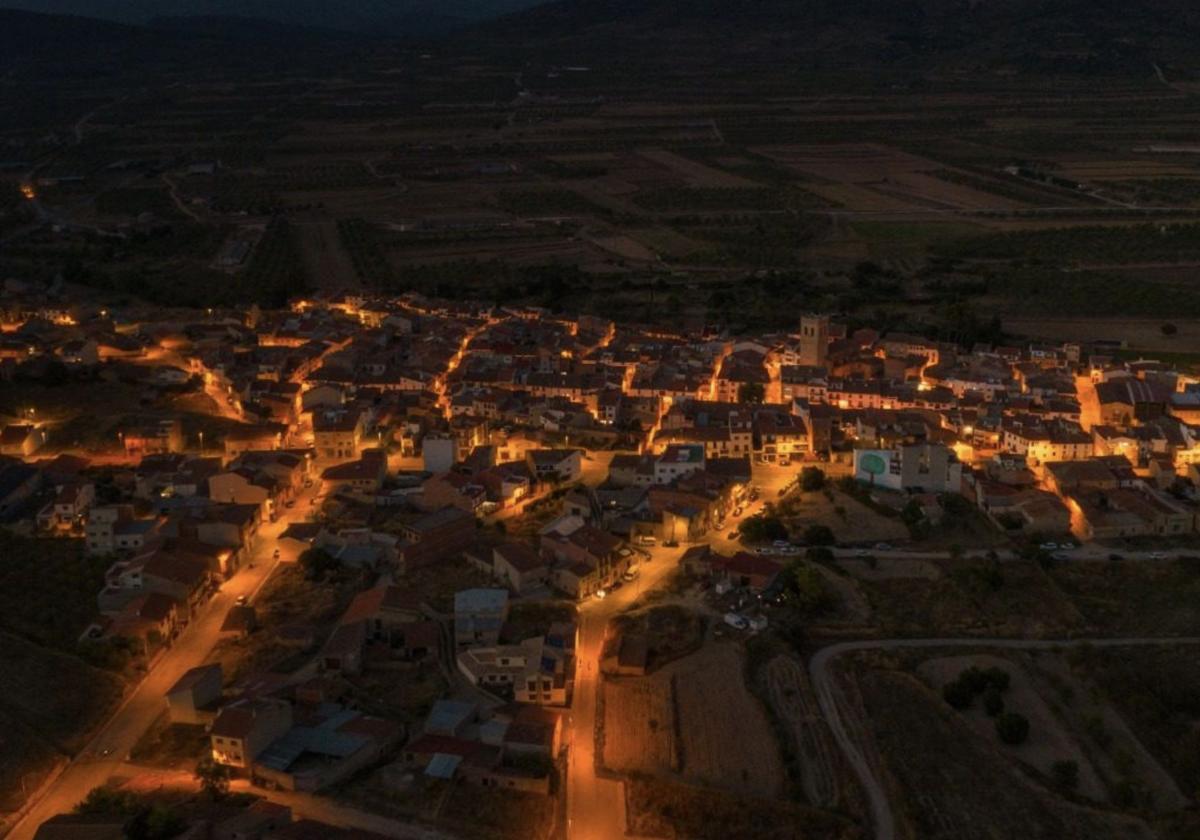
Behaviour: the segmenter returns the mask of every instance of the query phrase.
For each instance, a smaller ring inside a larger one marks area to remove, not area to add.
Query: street
[[[567,728],[568,758],[567,800],[568,836],[574,840],[610,840],[624,836],[626,831],[624,787],[622,782],[597,775],[596,736],[600,661],[606,628],[610,618],[629,607],[644,592],[653,589],[677,568],[684,549],[656,547],[649,549],[652,559],[641,563],[638,580],[613,591],[603,600],[592,598],[580,604],[574,697]]]
[[[164,653],[109,721],[101,728],[88,744],[47,788],[7,836],[11,840],[31,840],[42,822],[59,813],[68,812],[94,788],[103,784],[119,770],[127,755],[166,708],[165,693],[185,672],[205,662],[215,646],[226,613],[240,595],[252,601],[277,566],[273,553],[279,536],[291,523],[303,521],[318,484],[313,487],[304,491],[293,509],[285,509],[277,522],[260,525],[257,546],[252,556],[253,568],[247,564],[225,583]]]

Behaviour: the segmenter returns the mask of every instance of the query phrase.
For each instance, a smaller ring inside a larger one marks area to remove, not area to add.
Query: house
[[[400,569],[413,569],[434,563],[467,548],[476,541],[476,520],[471,514],[454,507],[446,507],[420,517],[400,527],[398,532],[403,541],[397,546]]]
[[[941,444],[925,442],[881,450],[867,449],[854,449],[855,479],[874,486],[899,491],[932,492],[937,493],[960,492],[962,477],[962,466],[953,449]]]
[[[139,652],[144,655],[172,638],[180,621],[180,604],[172,597],[156,592],[147,592],[136,595],[121,608],[106,615],[110,622],[102,629],[99,639],[121,639],[136,646]]]
[[[782,568],[782,564],[775,560],[764,556],[745,552],[740,552],[728,558],[715,554],[711,562],[714,575],[737,587],[744,587],[756,592],[760,592],[768,588],[778,575]]]
[[[557,529],[543,529],[540,539],[542,552],[554,558],[555,564],[551,572],[551,580],[558,589],[576,598],[584,598],[609,585],[627,570],[632,560],[632,552],[620,538],[574,518],[578,523],[562,521]]]
[[[94,485],[89,482],[71,482],[56,486],[55,498],[48,506],[48,515],[45,522],[45,527],[54,530],[65,531],[81,526],[88,511],[95,499]]]
[[[169,716],[172,723],[195,724],[207,724],[214,720],[222,691],[222,669],[218,662],[189,669],[166,693]]]
[[[547,643],[546,637],[533,637],[516,645],[470,648],[459,652],[456,659],[459,671],[473,684],[490,690],[511,689],[515,701],[545,705],[567,705],[573,683],[574,663],[573,654]]]
[[[217,763],[242,771],[249,771],[256,759],[274,742],[290,730],[293,723],[293,712],[291,704],[283,700],[265,697],[255,697],[237,701],[222,708],[214,720],[209,734],[213,758]]]
[[[314,411],[312,421],[316,454],[318,459],[327,462],[347,461],[358,457],[360,447],[365,433],[366,419],[362,412],[351,410],[326,410]]]
[[[654,484],[669,484],[682,477],[704,468],[706,455],[704,446],[699,444],[674,444],[667,447],[654,463]]]
[[[361,457],[357,460],[332,466],[324,470],[321,475],[323,493],[331,495],[343,490],[358,494],[374,494],[382,488],[387,471],[387,456],[380,450],[372,449],[363,452]]]
[[[287,426],[277,423],[247,424],[237,424],[227,431],[223,442],[225,458],[232,460],[239,458],[249,452],[257,452],[277,450],[282,447],[287,436]]]
[[[140,425],[127,429],[120,434],[127,456],[136,459],[149,455],[173,453],[181,453],[184,448],[183,434],[181,421],[177,419],[165,419],[156,422]]]
[[[144,548],[160,529],[162,522],[156,518],[135,519],[132,505],[106,505],[94,507],[89,511],[85,525],[85,543],[89,554],[96,555],[111,554],[118,551],[137,551]]]
[[[27,457],[33,455],[44,443],[45,438],[43,430],[39,427],[31,424],[15,424],[5,426],[0,432],[0,455],[19,457]]]
[[[362,714],[334,703],[323,703],[315,707],[297,709],[294,725],[258,754],[253,762],[252,775],[266,785],[288,791],[316,792],[344,780],[377,761],[403,737],[404,728],[395,722]]]
[[[533,449],[526,452],[526,457],[529,468],[537,481],[545,483],[561,483],[566,484],[578,481],[582,476],[582,449]]]
[[[498,643],[501,629],[508,614],[508,590],[475,588],[456,592],[454,602],[454,627],[456,648],[460,650],[467,647],[494,645]]]
[[[494,547],[492,551],[492,572],[496,579],[504,581],[515,593],[522,593],[544,583],[549,573],[549,562],[539,551],[522,543],[506,542]]]
[[[1152,535],[1157,536],[1173,536],[1193,533],[1196,526],[1195,516],[1192,510],[1166,495],[1152,490],[1142,490],[1121,487],[1104,491],[1082,492],[1068,496],[1067,503],[1072,512],[1072,531],[1082,540],[1088,541]]]
[[[115,816],[107,814],[92,814],[67,813],[55,815],[40,824],[32,840],[124,840],[127,836],[124,828],[129,820],[127,816]]]

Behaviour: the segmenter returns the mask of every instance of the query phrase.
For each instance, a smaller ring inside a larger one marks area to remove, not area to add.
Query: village
[[[7,391],[0,441],[0,524],[25,545],[73,541],[105,571],[77,644],[134,675],[122,704],[88,733],[87,747],[34,780],[35,795],[10,815],[11,838],[121,837],[124,821],[73,809],[115,778],[254,792],[255,804],[187,816],[220,838],[338,838],[334,826],[389,836],[460,836],[519,828],[522,837],[611,837],[626,808],[619,769],[620,678],[644,676],[703,645],[733,643],[800,621],[803,564],[1037,559],[1045,565],[1094,560],[1160,563],[1179,555],[1200,528],[1200,378],[1161,360],[1137,358],[1108,342],[966,346],[847,325],[834,316],[797,313],[792,331],[745,336],[426,297],[306,296],[283,310],[172,310],[80,304],[10,283],[0,298],[0,392]],[[65,380],[77,395],[125,394],[119,404],[38,402]],[[465,787],[483,798],[455,807]]]

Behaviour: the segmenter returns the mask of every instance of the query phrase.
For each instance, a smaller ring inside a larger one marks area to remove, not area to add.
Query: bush
[[[1028,738],[1030,727],[1028,719],[1019,713],[1011,712],[1006,712],[999,715],[995,720],[995,726],[997,734],[1001,741],[1007,744],[1016,745],[1023,743]]]
[[[824,471],[817,467],[804,467],[801,473],[800,484],[802,490],[806,492],[815,492],[824,489],[827,479]]]
[[[989,668],[984,672],[989,685],[994,688],[999,692],[1004,692],[1009,688],[1010,682],[1010,675],[1005,670],[994,666]]]
[[[1079,779],[1079,765],[1074,760],[1062,760],[1054,762],[1051,768],[1051,774],[1056,786],[1064,790],[1073,791],[1078,785]]]
[[[323,549],[313,548],[307,550],[300,555],[299,562],[304,571],[306,578],[313,581],[322,581],[328,573],[335,571],[339,566],[338,560]]]
[[[816,562],[829,564],[834,562],[835,558],[833,551],[826,547],[812,547],[807,550],[805,556],[811,562]]]
[[[743,539],[748,542],[768,542],[778,540],[787,539],[789,535],[786,527],[776,515],[759,514],[748,518],[741,522],[738,529]]]
[[[807,544],[811,546],[830,546],[835,544],[836,540],[832,530],[827,526],[815,524],[808,527],[804,533],[804,539]]]
[[[991,717],[996,717],[1004,711],[1004,702],[1000,691],[994,685],[988,687],[983,696],[983,706],[987,715]]]
[[[953,708],[963,710],[969,707],[974,700],[975,692],[960,679],[952,681],[943,686],[942,693],[944,699]]]

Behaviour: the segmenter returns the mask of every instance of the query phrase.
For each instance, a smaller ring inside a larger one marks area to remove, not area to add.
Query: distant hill
[[[214,19],[258,19],[299,27],[388,36],[429,34],[443,31],[461,24],[494,18],[535,4],[537,0],[0,0],[0,7],[51,14],[80,16],[138,25],[147,24],[157,19],[184,20],[197,17],[197,27],[209,26]]]
[[[904,66],[926,69],[983,69],[1022,72],[1153,72],[1150,63],[1200,69],[1200,5],[1188,0],[557,0],[480,25],[473,33],[483,41],[521,47],[549,58],[671,65],[690,60],[702,62],[774,61],[801,68]]]

